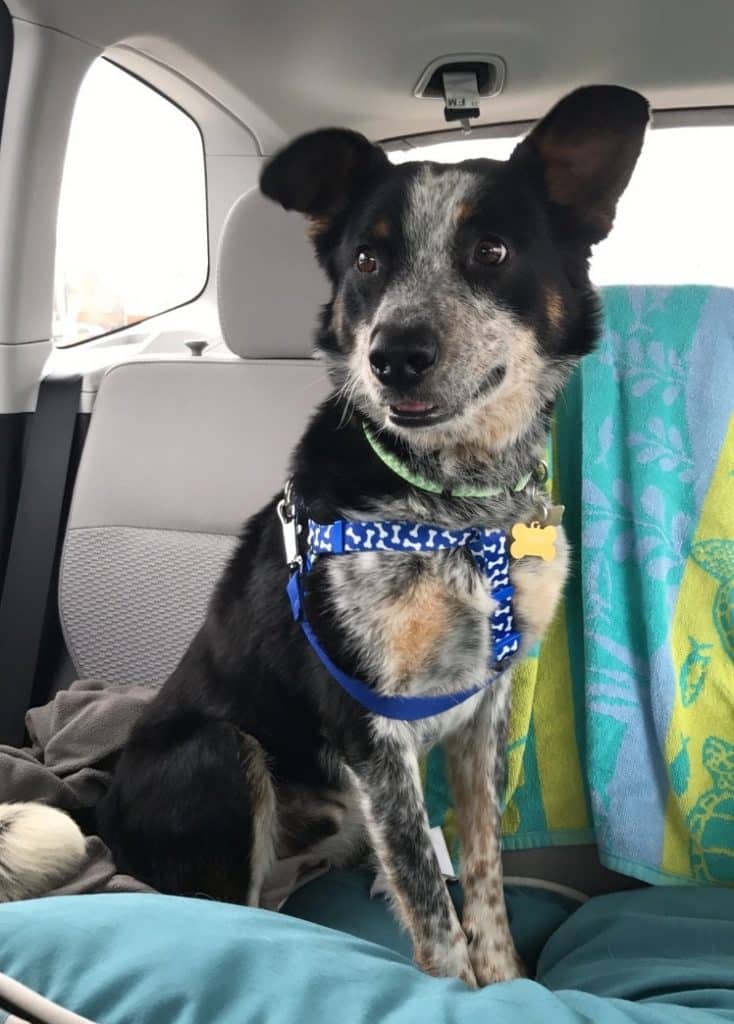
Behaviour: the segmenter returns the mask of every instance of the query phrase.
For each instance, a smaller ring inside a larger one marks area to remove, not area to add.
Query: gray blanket
[[[94,807],[106,790],[114,757],[126,740],[132,726],[145,705],[155,693],[155,689],[137,684],[108,686],[96,680],[81,680],[58,694],[51,703],[27,712],[26,723],[31,740],[31,747],[21,749],[0,745],[0,802],[38,801],[69,811]],[[153,891],[136,879],[117,873],[108,849],[98,837],[89,837],[87,841],[87,861],[78,876],[53,894],[134,891]]]
[[[80,680],[60,693],[48,705],[30,710],[25,718],[32,746],[21,749],[0,745],[0,802],[38,801],[69,811],[94,808],[104,794],[109,784],[116,754],[123,746],[136,719],[157,691],[154,687],[135,684],[111,685],[93,680]],[[64,886],[46,894],[53,895],[99,892],[155,891],[138,880],[117,872],[109,850],[97,836],[86,839],[87,859],[80,873]],[[259,906],[278,910],[293,891],[328,870],[328,864],[318,852],[308,852],[277,861],[268,873]]]

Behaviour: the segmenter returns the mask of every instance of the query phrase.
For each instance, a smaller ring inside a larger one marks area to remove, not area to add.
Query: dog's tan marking
[[[473,215],[475,211],[474,207],[469,202],[462,202],[457,205],[456,210],[456,220],[457,224],[461,224],[468,220]]]
[[[391,229],[389,221],[383,217],[377,221],[372,230],[372,234],[377,238],[381,239],[385,239],[389,237]]]
[[[331,226],[331,219],[324,215],[307,216],[307,230],[309,238],[314,239],[328,231]]]
[[[385,608],[385,655],[389,676],[395,681],[403,681],[424,668],[450,628],[456,602],[447,591],[445,584],[435,578],[427,578],[419,581],[404,595]]]
[[[557,330],[561,328],[564,322],[565,316],[565,309],[562,298],[559,292],[551,286],[547,286],[545,290],[545,305],[546,315],[549,323]]]

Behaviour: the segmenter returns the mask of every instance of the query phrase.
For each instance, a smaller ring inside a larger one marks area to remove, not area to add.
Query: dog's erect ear
[[[587,86],[574,91],[561,100],[517,147],[510,162],[523,167],[544,196],[563,217],[563,228],[576,234],[580,241],[591,244],[604,238],[612,228],[618,200],[628,183],[641,149],[650,114],[648,102],[639,93],[617,86]]]
[[[324,129],[301,136],[275,155],[265,166],[260,179],[260,188],[265,195],[278,202],[287,210],[298,210],[310,219],[312,233],[318,235],[326,232],[335,218],[345,211],[356,195],[385,170],[389,163],[384,151],[373,145],[363,135],[344,129]]]

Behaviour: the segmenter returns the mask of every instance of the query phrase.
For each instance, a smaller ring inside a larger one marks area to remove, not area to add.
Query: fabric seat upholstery
[[[201,357],[141,360],[116,366],[105,375],[99,390],[75,486],[63,552],[59,591],[61,620],[77,674],[117,682],[162,683],[171,672],[201,622],[211,590],[235,544],[242,522],[283,486],[290,451],[313,408],[329,391],[323,364],[310,356],[315,311],[326,296],[326,284],[311,256],[301,219],[267,203],[257,192],[249,192],[236,203],[224,228],[220,249],[218,292],[223,338],[236,358],[212,359]],[[278,300],[270,293],[277,277]]]

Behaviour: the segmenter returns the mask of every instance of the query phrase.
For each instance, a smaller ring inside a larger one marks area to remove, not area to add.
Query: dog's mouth
[[[409,427],[432,425],[441,422],[447,418],[446,412],[438,405],[427,402],[411,400],[393,404],[389,406],[389,417],[392,423],[398,426]]]
[[[389,405],[389,418],[391,423],[400,427],[425,427],[437,425],[453,418],[461,413],[464,409],[448,408],[428,401],[412,400],[405,400]],[[506,374],[506,368],[504,364],[493,368],[482,381],[479,386],[472,394],[467,405],[499,386]]]

